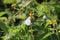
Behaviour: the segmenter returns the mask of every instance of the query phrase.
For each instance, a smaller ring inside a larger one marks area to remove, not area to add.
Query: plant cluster
[[[4,1],[1,0],[1,4],[2,4],[0,8],[0,34],[1,32],[0,36],[1,35],[0,39],[3,40],[60,40],[60,13],[59,15],[60,11],[60,1],[58,0],[49,0],[51,1],[46,0],[42,1],[43,0],[39,1],[41,0],[2,0]]]

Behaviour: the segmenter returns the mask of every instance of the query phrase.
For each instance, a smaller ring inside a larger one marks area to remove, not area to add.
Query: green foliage
[[[55,2],[57,1],[52,0],[48,2],[47,1],[49,0],[46,0],[40,3],[36,0],[9,0],[11,1],[7,0],[3,0],[2,2],[4,3],[1,5],[4,5],[5,9],[3,7],[4,11],[0,11],[0,29],[2,32],[0,32],[1,34],[3,32],[3,34],[0,38],[2,38],[2,40],[60,40],[60,13],[59,15],[60,11],[60,8],[59,1]],[[0,10],[2,10],[1,8]]]
[[[3,4],[8,4],[15,3],[15,0],[9,0],[11,1],[7,0],[2,1],[5,3]]]

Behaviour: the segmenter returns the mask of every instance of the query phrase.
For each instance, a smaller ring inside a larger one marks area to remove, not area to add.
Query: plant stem
[[[32,23],[30,26],[31,34],[31,36],[32,40],[34,40],[34,37],[32,29]]]

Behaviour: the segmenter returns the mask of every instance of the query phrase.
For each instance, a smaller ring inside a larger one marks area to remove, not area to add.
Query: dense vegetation
[[[60,0],[0,0],[0,40],[60,40]]]

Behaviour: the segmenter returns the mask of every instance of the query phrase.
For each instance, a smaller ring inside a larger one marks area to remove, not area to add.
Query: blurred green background
[[[60,0],[0,0],[0,40],[60,40]]]

